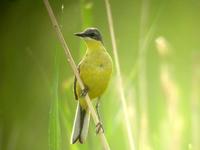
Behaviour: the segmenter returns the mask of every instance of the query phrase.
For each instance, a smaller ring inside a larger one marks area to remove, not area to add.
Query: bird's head
[[[83,31],[84,32],[75,33],[75,35],[80,37],[84,39],[86,42],[86,43],[89,42],[99,42],[103,43],[102,38],[100,31],[96,28],[88,28]]]

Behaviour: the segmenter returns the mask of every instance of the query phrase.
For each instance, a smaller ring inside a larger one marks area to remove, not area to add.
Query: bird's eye
[[[90,36],[93,37],[95,36],[95,33],[90,33]]]

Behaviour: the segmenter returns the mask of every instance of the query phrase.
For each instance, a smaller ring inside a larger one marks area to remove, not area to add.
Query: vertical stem
[[[145,31],[147,22],[148,14],[148,7],[149,5],[148,0],[143,0],[142,2],[141,15],[140,30],[139,49],[139,56],[138,65],[139,65],[138,69],[139,75],[139,93],[140,109],[141,113],[140,130],[139,149],[145,149],[149,146],[148,139],[148,127],[147,110],[148,103],[147,100],[148,100],[147,97],[148,96],[147,89],[146,68],[146,52],[147,48],[145,44]]]
[[[142,3],[141,15],[140,30],[139,48],[139,91],[140,103],[141,109],[142,111],[146,111],[147,105],[147,88],[146,71],[146,53],[145,36],[145,30],[147,22],[147,17],[148,11],[147,13],[148,4],[148,0],[143,0]]]
[[[81,5],[81,9],[82,25],[82,29],[84,29],[92,25],[93,23],[93,1],[91,0],[80,0]]]
[[[167,116],[165,120],[163,121],[167,121],[162,124],[164,124],[168,123],[168,126],[163,129],[162,131],[164,135],[161,136],[165,137],[163,144],[164,143],[162,148],[165,149],[174,149],[178,150],[182,148],[180,147],[181,143],[182,124],[182,120],[181,116],[179,112],[179,93],[178,88],[176,83],[173,79],[172,74],[169,69],[172,68],[167,59],[170,55],[170,50],[171,50],[168,43],[165,39],[164,37],[158,37],[156,40],[156,45],[161,58],[160,73],[161,87],[165,97],[166,101],[167,112]]]
[[[109,0],[105,0],[105,2],[107,14],[108,21],[110,33],[112,44],[114,57],[115,63],[117,74],[117,80],[118,88],[120,96],[120,99],[123,107],[123,111],[125,119],[125,123],[127,131],[129,143],[130,149],[133,150],[135,149],[134,141],[132,133],[131,124],[128,117],[128,111],[125,96],[124,92],[123,83],[121,75],[119,59],[118,57],[116,41],[115,36],[113,22],[111,10],[109,2]]]
[[[191,95],[192,93],[191,102],[191,108],[192,114],[191,118],[192,130],[192,143],[189,148],[192,149],[196,150],[200,149],[200,145],[199,141],[200,137],[199,133],[200,133],[200,100],[200,95],[199,91],[200,87],[200,72],[199,67],[200,69],[200,64],[199,57],[200,59],[200,54],[196,54],[193,58],[192,74],[192,88]]]
[[[60,127],[59,110],[59,105],[58,92],[59,74],[59,62],[58,64],[59,59],[59,55],[56,53],[60,53],[56,51],[55,60],[55,71],[55,79],[54,79],[52,95],[53,98],[50,110],[49,119],[49,146],[50,150],[60,150],[61,146],[61,136]]]
[[[82,30],[84,30],[86,28],[93,26],[93,1],[91,0],[80,0],[81,16]],[[81,42],[80,47],[81,57],[85,52],[85,44],[82,40]]]

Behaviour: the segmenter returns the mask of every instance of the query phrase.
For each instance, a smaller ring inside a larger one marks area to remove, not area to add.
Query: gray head
[[[77,33],[75,33],[75,35],[83,38],[87,38],[99,41],[103,42],[102,41],[102,37],[100,31],[96,28],[89,28],[85,29],[83,32]]]

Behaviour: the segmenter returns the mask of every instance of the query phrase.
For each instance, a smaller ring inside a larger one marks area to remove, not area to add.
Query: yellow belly
[[[88,89],[89,91],[88,93],[91,99],[93,99],[100,96],[105,90],[108,84],[110,78],[111,72],[111,71],[105,69],[104,67],[95,66],[91,68],[86,71],[82,72],[81,74],[81,78],[83,81],[85,85]]]
[[[102,52],[100,53],[95,53],[91,55],[86,56],[81,62],[80,67],[80,76],[83,81],[84,85],[88,88],[89,92],[88,90],[89,98],[94,99],[102,95],[108,85],[112,72],[112,62],[111,58],[107,52]],[[79,86],[76,86],[76,89],[78,97],[80,98],[80,95],[81,91]],[[82,103],[84,102],[79,102]],[[85,104],[80,104],[83,105]]]

